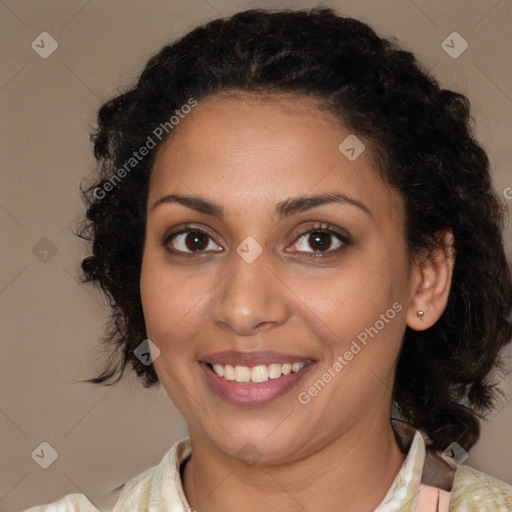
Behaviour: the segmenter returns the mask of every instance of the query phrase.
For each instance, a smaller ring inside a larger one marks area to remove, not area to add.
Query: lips
[[[314,367],[315,360],[301,356],[268,351],[248,352],[225,351],[206,355],[200,362],[200,366],[204,373],[208,384],[215,393],[224,400],[234,405],[249,406],[262,405],[277,399],[293,389],[301,378]],[[278,366],[287,370],[268,375],[259,376],[261,372],[265,373],[264,367],[271,369]],[[229,368],[229,375],[223,372]],[[255,374],[259,375],[257,379],[253,380]],[[232,368],[235,373],[230,373]]]

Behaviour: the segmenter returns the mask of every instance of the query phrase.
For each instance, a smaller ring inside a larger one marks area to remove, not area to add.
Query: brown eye
[[[314,226],[314,227],[300,234],[292,246],[292,252],[300,252],[304,253],[309,257],[333,256],[343,250],[347,246],[352,244],[348,234],[341,233],[334,229],[327,226]]]
[[[199,232],[189,232],[185,237],[185,246],[192,251],[200,251],[205,249],[208,245],[207,236]]]
[[[332,236],[330,233],[317,231],[315,232],[311,232],[308,237],[308,241],[309,247],[316,251],[324,251],[330,248],[332,241]]]
[[[217,252],[221,251],[222,249],[214,243],[210,235],[200,230],[187,229],[167,236],[164,241],[164,245],[169,248],[172,252],[179,253],[197,253],[204,252],[207,250],[213,250]]]

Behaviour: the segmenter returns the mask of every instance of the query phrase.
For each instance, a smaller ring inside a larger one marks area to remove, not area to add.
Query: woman
[[[131,366],[146,386],[161,385],[187,421],[190,437],[175,444],[159,463],[125,484],[113,510],[233,511],[238,510],[407,511],[479,511],[512,510],[512,486],[460,464],[479,437],[479,418],[494,405],[495,391],[491,375],[499,366],[499,353],[511,337],[512,283],[502,241],[503,210],[492,188],[487,156],[471,135],[468,99],[443,88],[417,64],[413,55],[378,37],[367,25],[324,8],[307,11],[247,11],[200,26],[150,59],[134,88],[102,105],[94,145],[102,175],[85,193],[89,209],[80,236],[92,241],[92,255],[83,261],[84,281],[96,282],[111,299],[113,320],[105,342],[116,348],[103,374],[90,382],[105,383]],[[42,510],[96,510],[84,495],[74,494]]]

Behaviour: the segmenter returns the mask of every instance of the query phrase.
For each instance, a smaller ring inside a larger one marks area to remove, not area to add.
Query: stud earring
[[[420,320],[424,320],[423,319],[425,315],[425,312],[421,310],[417,310],[417,315]]]

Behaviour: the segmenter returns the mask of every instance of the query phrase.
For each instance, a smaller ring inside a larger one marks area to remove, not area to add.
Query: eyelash
[[[341,252],[346,246],[351,245],[351,241],[349,237],[335,228],[330,224],[317,224],[298,234],[294,240],[293,244],[306,235],[314,233],[324,233],[333,235],[343,244],[335,250],[319,251],[311,253],[305,253],[307,258],[315,259],[316,258],[325,258],[334,256]],[[162,244],[166,250],[180,257],[191,257],[206,251],[197,251],[187,252],[169,248],[169,242],[175,237],[181,234],[188,233],[198,233],[207,237],[213,239],[212,235],[206,231],[192,226],[186,226],[178,231],[166,235],[162,241]]]

